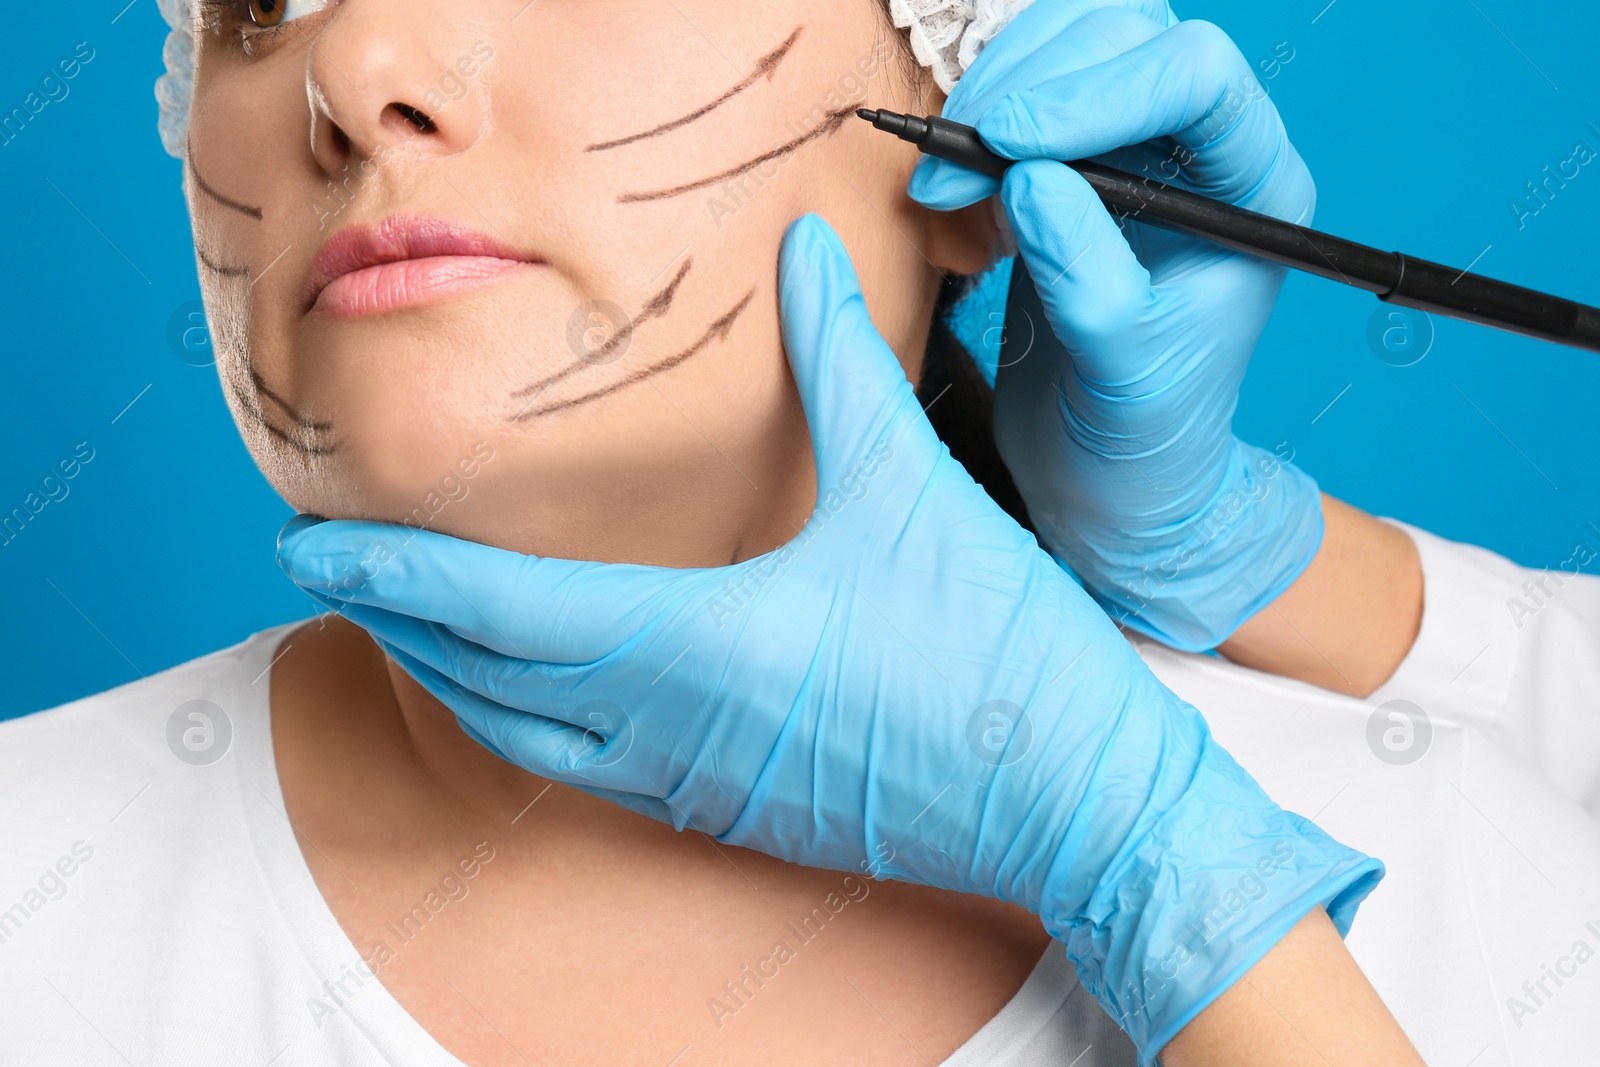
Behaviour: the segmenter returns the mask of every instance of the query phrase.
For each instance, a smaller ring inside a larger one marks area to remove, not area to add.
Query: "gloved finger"
[[[592,784],[598,770],[617,763],[625,755],[605,754],[603,746],[615,737],[602,735],[589,723],[578,725],[511,707],[505,707],[459,683],[381,635],[379,630],[368,625],[372,616],[387,613],[355,606],[349,612],[367,616],[352,619],[372,633],[380,648],[408,674],[456,714],[458,725],[470,738],[505,761],[573,787],[646,816],[682,828],[667,802],[655,796]]]
[[[914,200],[931,210],[952,211],[969,206],[994,196],[1000,189],[1001,180],[935,157],[923,155],[915,166],[907,186],[907,193]]]
[[[1114,2],[1037,3],[1031,6],[987,46],[953,90],[941,113],[945,118],[971,125],[1007,95],[1116,57],[1161,33],[1169,24],[1170,13],[1164,3]],[[998,193],[1000,181],[928,155],[920,159],[908,186],[908,194],[931,209],[946,210],[960,208]]]
[[[473,738],[499,756],[533,773],[570,784],[588,784],[592,781],[584,756],[595,748],[584,729],[528,712],[500,707],[397,648],[379,639],[379,646],[413,679],[454,713]]]
[[[1156,180],[1171,181],[1213,197],[1248,207],[1257,204],[1284,217],[1299,218],[1305,204],[1277,195],[1284,187],[1310,184],[1302,163],[1290,145],[1281,118],[1235,45],[1219,27],[1199,20],[1179,24],[1117,58],[1008,95],[980,117],[976,125],[986,144],[1009,158],[1083,159],[1168,136],[1181,151],[1182,175],[1150,174]]]
[[[362,628],[386,649],[396,650],[493,703],[513,709],[538,709],[543,716],[587,729],[591,725],[582,717],[581,702],[572,695],[568,682],[573,676],[571,668],[513,658],[464,638],[442,624],[359,603],[343,603],[325,595],[313,594],[314,598],[333,607],[342,616]]]
[[[835,232],[819,217],[810,213],[795,221],[786,233],[780,255],[780,299],[784,347],[799,390],[810,431],[818,476],[819,494],[840,483],[886,445],[914,454],[919,447],[930,462],[937,452],[937,441],[900,363],[872,323],[850,257]]]
[[[1149,274],[1088,182],[1073,169],[1050,160],[1027,160],[1013,166],[1006,177],[1001,198],[1053,332],[1072,353],[1080,374],[1093,380],[1125,373],[1120,354],[1129,351],[1143,352],[1137,335],[1156,301]],[[1049,212],[1041,212],[1040,205],[1049,205]]]
[[[469,736],[503,759],[530,772],[574,787],[682,830],[688,817],[655,794],[662,792],[655,760],[661,756],[644,745],[634,746],[631,730],[619,738],[512,708],[505,708],[452,684],[450,679],[395,649],[391,653],[402,668],[456,713],[458,723]]]
[[[338,602],[381,608],[405,616],[444,624],[461,637],[505,656],[551,664],[591,663],[611,653],[652,621],[655,599],[674,582],[691,580],[696,572],[620,564],[609,565],[524,555],[431,532],[377,523],[337,520],[309,524],[291,521],[279,539],[278,562],[291,579],[309,593],[321,593]]]

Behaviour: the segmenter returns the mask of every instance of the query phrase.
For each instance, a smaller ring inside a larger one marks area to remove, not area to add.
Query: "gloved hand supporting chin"
[[[438,535],[361,522],[290,523],[279,557],[293,580],[364,627],[484,745],[531,772],[588,790],[654,817],[807,866],[866,872],[1005,900],[1033,911],[1066,944],[1084,983],[1141,1047],[1145,1062],[1313,908],[1325,905],[1342,931],[1383,868],[1275,805],[1211,738],[1202,717],[1160,684],[1100,610],[970,478],[935,436],[895,356],[873,327],[846,251],[828,225],[811,215],[793,224],[781,251],[782,335],[811,429],[820,492],[812,518],[790,545],[732,567],[682,570],[529,557]],[[408,537],[380,569],[345,579],[376,544]]]

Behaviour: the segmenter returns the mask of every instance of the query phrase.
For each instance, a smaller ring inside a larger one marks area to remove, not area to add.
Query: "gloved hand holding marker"
[[[1221,246],[1369,291],[1388,302],[1593,351],[1600,351],[1600,309],[1396,252],[1386,252],[1164,183],[1147,173],[1141,176],[1088,160],[1086,156],[1117,147],[1085,148],[1076,132],[1074,108],[1091,97],[1081,93],[1071,100],[1053,96],[1049,84],[1005,100],[973,127],[942,116],[915,117],[884,110],[862,109],[856,114],[879,129],[916,144],[928,155],[998,179],[1017,161],[1042,158],[1060,160],[1081,175],[1116,216],[1204,238]],[[1157,135],[1156,125],[1173,114],[1146,112],[1152,124],[1144,140]],[[1187,22],[1168,32],[1207,32],[1205,22]]]
[[[1281,593],[1310,565],[1324,539],[1320,495],[1314,480],[1276,455],[1242,442],[1231,431],[1239,387],[1287,273],[1282,266],[1188,235],[1133,222],[1119,226],[1080,172],[1043,157],[1005,165],[1003,180],[928,155],[913,173],[909,193],[927,206],[951,210],[998,194],[1020,250],[1011,290],[1010,323],[995,389],[995,438],[1043,542],[1119,622],[1186,651],[1213,649]],[[1310,224],[1316,189],[1271,100],[1246,90],[1253,80],[1248,62],[1217,27],[1200,21],[1168,24],[1116,6],[1079,17],[1074,5],[1035,3],[986,49],[952,93],[944,110],[951,119],[969,121],[1019,155],[1095,156],[1128,172],[1179,176],[1194,191],[1186,196],[1222,208],[1267,210],[1297,226]]]

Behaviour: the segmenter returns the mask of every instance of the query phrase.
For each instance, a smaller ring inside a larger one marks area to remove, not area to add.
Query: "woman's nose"
[[[462,18],[457,4],[435,0],[344,0],[312,46],[308,62],[308,91],[312,114],[312,150],[322,168],[333,177],[353,163],[392,156],[443,156],[462,151],[478,141],[488,122],[487,66],[495,52],[470,19]]]

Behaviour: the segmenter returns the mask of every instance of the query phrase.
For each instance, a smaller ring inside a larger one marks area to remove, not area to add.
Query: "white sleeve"
[[[1368,699],[1373,705],[1402,697],[1427,710],[1432,703],[1469,719],[1595,817],[1600,819],[1600,579],[1584,572],[1600,566],[1595,549],[1580,541],[1558,565],[1544,570],[1526,569],[1482,548],[1446,540],[1395,521],[1417,544],[1424,576],[1424,614],[1416,643],[1390,680]]]

